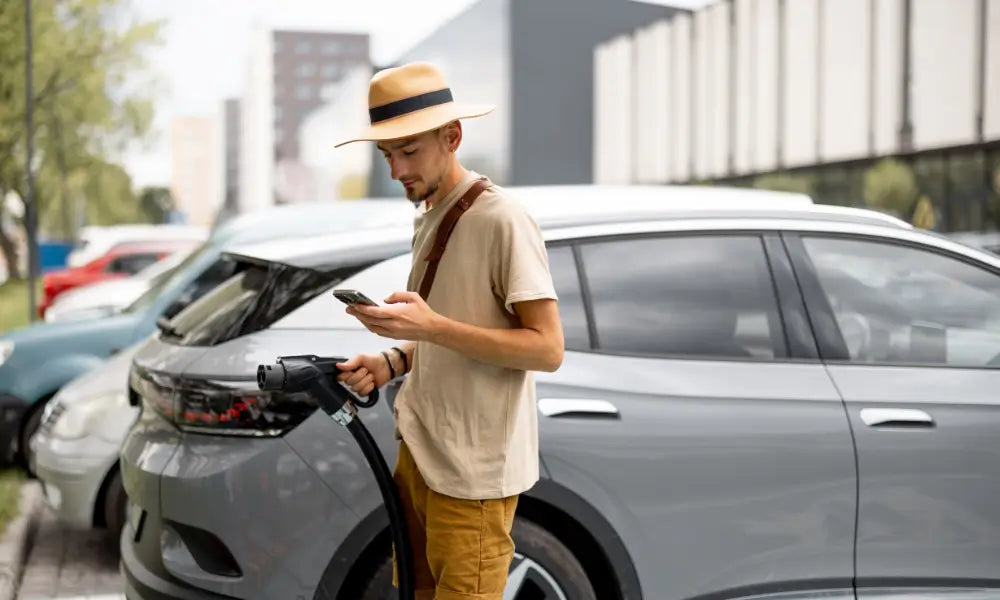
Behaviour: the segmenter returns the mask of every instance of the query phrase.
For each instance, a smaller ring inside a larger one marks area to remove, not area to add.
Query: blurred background
[[[807,192],[819,203],[874,207],[951,236],[980,235],[1000,229],[1000,0],[438,0],[420,3],[383,0],[348,5],[317,0],[5,0],[0,7],[0,332],[41,317],[48,294],[41,277],[103,258],[102,274],[132,275],[232,218],[279,204],[402,196],[371,143],[333,149],[334,142],[366,123],[367,81],[379,69],[416,60],[432,60],[444,69],[458,98],[499,105],[491,117],[467,122],[461,159],[504,185],[573,184],[669,184],[730,185]],[[155,245],[129,249],[128,259],[107,255],[116,243]]]

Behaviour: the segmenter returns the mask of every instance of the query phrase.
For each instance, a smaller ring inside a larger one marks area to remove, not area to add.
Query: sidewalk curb
[[[20,488],[19,514],[9,524],[0,542],[0,600],[14,600],[24,567],[37,530],[44,506],[43,495],[40,483],[36,481],[27,481]]]

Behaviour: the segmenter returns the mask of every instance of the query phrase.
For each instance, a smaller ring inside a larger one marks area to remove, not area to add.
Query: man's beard
[[[427,191],[423,194],[418,194],[416,190],[405,190],[406,196],[414,205],[418,205],[423,202],[428,198],[434,195],[439,190],[439,182],[429,185]]]

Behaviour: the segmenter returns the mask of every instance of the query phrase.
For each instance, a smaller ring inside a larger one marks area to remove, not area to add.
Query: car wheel
[[[44,399],[37,402],[23,422],[18,437],[18,459],[21,465],[26,471],[29,477],[34,478],[35,474],[32,466],[34,462],[31,455],[30,440],[39,429],[43,415],[48,399]]]
[[[570,550],[553,535],[540,526],[522,518],[515,520],[512,533],[516,549],[509,573],[507,586],[502,600],[596,600],[596,595],[584,569]],[[398,597],[392,583],[392,560],[389,556],[375,572],[362,596],[362,600],[394,600]]]
[[[104,517],[110,540],[117,546],[123,528],[125,524],[127,497],[122,482],[120,470],[116,470],[109,481],[104,498]]]

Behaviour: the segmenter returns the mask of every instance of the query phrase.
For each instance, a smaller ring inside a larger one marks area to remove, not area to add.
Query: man
[[[482,116],[494,110],[491,106],[466,106],[455,102],[440,70],[427,63],[415,63],[377,73],[370,83],[369,108],[372,123],[365,133],[350,141],[375,141],[390,165],[392,178],[403,183],[408,199],[417,205],[412,266],[406,290],[391,294],[380,307],[353,305],[346,310],[374,333],[404,342],[379,354],[359,355],[342,365],[341,379],[363,396],[406,372],[410,374],[395,400],[396,432],[400,442],[395,477],[405,509],[415,565],[417,600],[501,600],[514,550],[510,534],[518,497],[538,480],[537,416],[531,371],[555,371],[563,358],[563,335],[545,249],[538,226],[520,204],[509,198],[503,190],[462,166],[456,156],[463,134],[460,119]],[[469,208],[460,214],[434,272],[427,257],[435,242],[440,223],[461,203]]]

